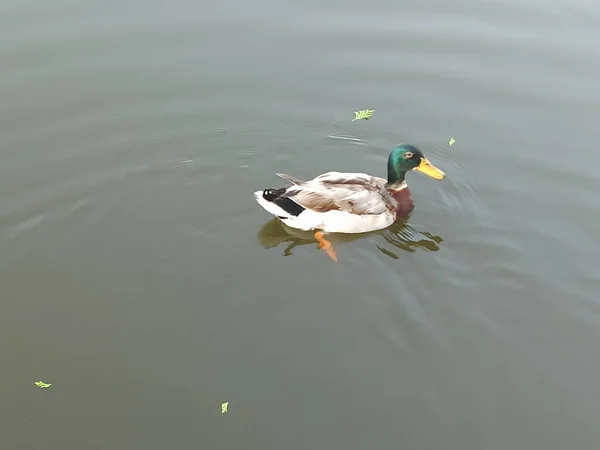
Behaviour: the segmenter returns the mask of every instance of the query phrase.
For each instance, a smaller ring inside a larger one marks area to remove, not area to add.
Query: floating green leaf
[[[51,384],[40,381],[36,381],[34,384],[39,387],[43,389],[48,388],[52,385]]]
[[[456,142],[454,138],[450,138],[449,143],[448,141],[449,146],[451,146]]]
[[[222,406],[222,410],[221,413],[223,414],[227,412],[228,412],[228,406],[229,402],[224,402],[223,404],[222,402],[221,408]]]
[[[355,115],[356,117],[351,121],[360,120],[368,120],[372,115],[374,111],[375,110],[367,110],[369,109],[365,110],[355,111]]]

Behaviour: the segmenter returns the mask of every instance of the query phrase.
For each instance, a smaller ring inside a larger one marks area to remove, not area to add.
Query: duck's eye
[[[405,154],[404,152],[403,158],[406,159],[411,159],[414,155],[414,153],[410,152],[406,152]]]

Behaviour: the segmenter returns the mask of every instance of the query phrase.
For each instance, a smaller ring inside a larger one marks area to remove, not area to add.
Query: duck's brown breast
[[[396,220],[403,218],[407,216],[411,213],[414,208],[414,203],[409,189],[407,187],[400,190],[388,190],[391,195],[393,196],[397,203],[396,212]]]

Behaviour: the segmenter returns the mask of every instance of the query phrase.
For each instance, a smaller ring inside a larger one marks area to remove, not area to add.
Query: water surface
[[[386,1],[224,2],[99,2],[7,0],[0,7],[0,97],[0,336],[2,448],[30,450],[235,448],[240,449],[363,449],[381,447],[409,449],[504,450],[597,449],[600,442],[600,367],[599,238],[600,92],[600,7],[592,1]],[[414,143],[449,176],[443,182],[409,173],[416,209],[409,219],[379,233],[334,237],[340,263],[331,262],[308,235],[288,232],[253,202],[252,191],[280,184],[276,171],[307,178],[329,170],[361,171],[384,176],[387,154],[399,142]],[[375,108],[373,120],[351,122],[355,109]],[[45,391],[32,385],[37,379],[54,384]],[[230,401],[228,414],[220,415],[223,401]]]

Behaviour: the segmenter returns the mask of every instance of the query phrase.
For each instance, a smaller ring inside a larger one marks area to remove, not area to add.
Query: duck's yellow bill
[[[445,176],[444,172],[432,165],[427,159],[428,158],[423,157],[419,165],[414,169],[421,172],[435,179],[443,179]]]

